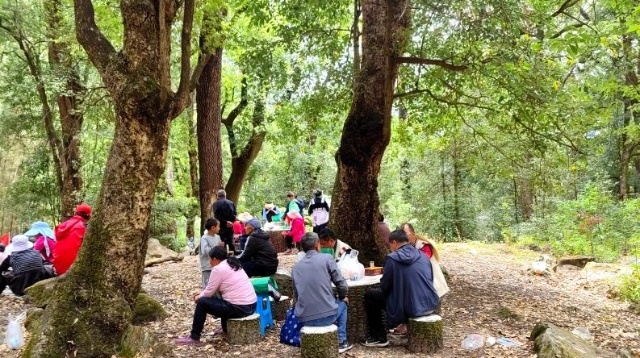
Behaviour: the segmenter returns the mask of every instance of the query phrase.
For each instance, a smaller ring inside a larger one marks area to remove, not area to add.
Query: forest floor
[[[625,348],[640,358],[640,316],[632,311],[628,304],[610,297],[616,271],[607,266],[602,270],[580,270],[565,266],[549,277],[528,274],[527,270],[540,253],[501,244],[486,244],[471,242],[440,245],[442,262],[449,271],[451,292],[444,299],[442,309],[444,324],[444,349],[431,357],[535,357],[533,343],[527,339],[534,325],[540,321],[551,322],[570,331],[577,327],[587,327],[597,347],[611,351]],[[148,324],[164,343],[173,346],[175,357],[193,358],[207,355],[219,357],[299,357],[299,349],[278,343],[279,329],[270,329],[262,342],[254,346],[230,346],[220,337],[206,335],[220,325],[210,317],[205,327],[205,345],[197,347],[174,346],[173,340],[178,336],[189,334],[194,306],[190,293],[199,289],[200,275],[197,257],[191,256],[178,263],[165,263],[148,269],[143,281],[143,288],[162,303],[169,315],[164,321]],[[521,342],[523,346],[506,348],[498,344],[473,352],[462,350],[461,343],[469,333],[478,333],[488,337],[505,337]],[[341,358],[368,357],[415,357],[402,346],[392,346],[385,348],[366,348],[357,344]],[[27,309],[21,299],[9,294],[7,290],[0,298],[0,313],[4,318],[10,313],[17,313]],[[289,269],[293,266],[295,255],[281,256],[281,267]],[[10,351],[4,343],[0,348],[0,357],[18,357],[18,352]]]

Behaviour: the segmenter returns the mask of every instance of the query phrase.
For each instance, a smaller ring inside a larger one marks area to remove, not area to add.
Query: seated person
[[[198,345],[207,315],[210,314],[221,319],[222,333],[227,333],[227,319],[247,317],[255,312],[257,298],[252,284],[237,258],[228,257],[226,246],[216,246],[209,251],[210,262],[212,269],[211,277],[203,291],[194,293],[194,300],[196,304],[190,335],[176,339],[174,343],[188,345]],[[214,297],[218,292],[222,298]]]
[[[17,235],[13,237],[12,243],[6,248],[10,253],[0,265],[0,293],[4,290],[7,285],[16,296],[23,296],[25,289],[39,281],[52,276],[45,270],[43,258],[38,251],[32,249],[33,245],[25,235]],[[13,271],[8,271],[10,267]]]
[[[392,252],[386,258],[379,289],[370,289],[365,292],[364,302],[369,332],[369,338],[361,343],[366,347],[384,347],[388,345],[387,332],[383,324],[382,311],[385,311],[387,328],[391,329],[408,322],[408,318],[414,318],[432,314],[439,304],[439,298],[433,285],[433,277],[430,261],[421,252],[411,245],[405,232],[401,230],[396,230],[390,233],[390,245]]]
[[[335,234],[330,228],[325,228],[319,233],[319,237],[321,248],[321,253],[326,253],[332,255],[336,261],[340,259],[343,253],[348,253],[352,248],[347,244],[342,241],[335,238]]]
[[[298,244],[305,233],[306,229],[305,230],[304,220],[300,213],[296,211],[290,211],[287,215],[287,219],[291,224],[290,230],[281,232],[285,239],[287,249],[283,254],[293,254],[294,247]]]
[[[274,221],[279,221],[281,213],[278,207],[273,204],[272,202],[267,202],[269,203],[266,203],[262,211],[262,217],[263,223],[267,223],[268,222],[270,223]],[[274,218],[278,219],[278,220],[274,220]]]
[[[353,347],[347,340],[346,328],[347,320],[348,286],[337,267],[336,262],[327,256],[319,254],[320,244],[316,233],[307,233],[302,237],[301,246],[306,255],[292,268],[292,275],[293,291],[296,301],[294,313],[305,326],[328,326],[335,322],[338,328],[339,352],[345,352]],[[339,298],[335,298],[331,282],[336,286]]]
[[[0,243],[0,264],[6,259],[10,252],[6,251],[6,247],[4,244]]]
[[[237,256],[241,263],[244,270],[249,277],[268,276],[275,274],[278,266],[278,259],[276,250],[271,242],[268,234],[261,229],[260,223],[256,218],[251,218],[245,222],[245,231],[248,236],[245,249],[241,254]]]
[[[31,227],[24,235],[30,237],[35,237],[34,249],[40,252],[45,261],[49,263],[53,263],[53,251],[56,246],[56,242],[54,233],[50,226],[45,222],[38,221],[38,222],[33,223]]]
[[[414,228],[411,223],[406,223],[402,224],[401,228],[407,235],[409,239],[409,243],[417,249],[421,251],[430,259],[433,257],[440,262],[439,252],[436,250],[435,243],[422,235],[416,234]]]

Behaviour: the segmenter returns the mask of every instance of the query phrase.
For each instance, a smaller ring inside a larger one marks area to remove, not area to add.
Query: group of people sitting
[[[244,221],[244,228],[248,236],[244,251],[234,258],[217,236],[219,223],[214,217],[206,221],[207,232],[201,241],[201,265],[204,290],[193,293],[196,304],[191,332],[187,336],[176,339],[177,344],[201,345],[200,339],[207,313],[220,318],[222,326],[216,333],[226,333],[228,319],[245,317],[255,312],[257,296],[249,278],[260,276],[271,276],[276,272],[278,261],[276,250],[257,219],[249,218]],[[439,256],[433,242],[416,234],[411,224],[407,223],[400,228],[388,234],[388,246],[390,251],[385,262],[379,289],[369,289],[365,294],[364,303],[369,331],[369,337],[361,343],[368,347],[383,347],[388,345],[387,333],[390,328],[400,333],[408,319],[432,314],[438,306],[443,292],[439,292],[434,281],[434,272]],[[319,233],[309,232],[303,234],[299,241],[303,252],[292,270],[293,293],[296,301],[294,312],[304,326],[326,326],[334,323],[338,326],[339,351],[343,352],[353,348],[347,338],[348,285],[335,262],[346,252],[352,248],[337,238],[332,230],[325,227]],[[268,288],[275,298],[280,295],[272,288]],[[333,289],[332,284],[337,288],[337,298]],[[383,322],[383,311],[387,318]]]
[[[13,293],[18,296],[24,296],[26,288],[44,279],[64,274],[74,262],[83,240],[88,221],[91,216],[91,207],[86,204],[79,204],[75,210],[75,215],[68,220],[55,227],[55,231],[45,222],[40,221],[33,223],[28,231],[21,235],[15,235],[8,246],[0,245],[0,294],[8,286]]]

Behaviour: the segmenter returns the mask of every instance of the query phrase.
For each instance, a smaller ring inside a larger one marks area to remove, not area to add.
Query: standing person
[[[252,218],[245,222],[245,230],[248,236],[244,251],[237,257],[240,261],[244,270],[249,277],[268,276],[275,274],[279,261],[277,257],[277,253],[273,245],[270,240],[269,235],[261,229],[260,223],[257,218]]]
[[[321,252],[331,255],[337,261],[341,258],[342,254],[347,253],[352,249],[349,245],[342,241],[336,238],[335,232],[328,228],[324,228],[319,234],[319,239],[321,248]]]
[[[219,236],[231,252],[235,252],[234,239],[233,224],[236,219],[237,213],[235,204],[226,198],[226,190],[220,189],[217,193],[217,200],[212,206],[213,215],[220,223],[220,227]]]
[[[54,234],[57,240],[56,245],[53,251],[53,264],[58,275],[64,274],[71,266],[75,260],[82,243],[87,227],[87,223],[91,216],[92,210],[90,206],[84,203],[77,206],[75,211],[75,215],[68,220],[56,226]]]
[[[290,191],[286,193],[288,194],[287,195],[286,209],[284,213],[285,218],[289,212],[292,211],[298,211],[303,218],[304,216],[304,210],[305,206],[303,201],[302,200],[297,198],[297,196],[294,192]]]
[[[56,246],[55,234],[48,224],[44,222],[39,221],[33,223],[31,227],[24,235],[30,237],[35,237],[34,249],[38,251],[42,256],[45,261],[49,263],[53,263],[53,251]]]
[[[287,249],[283,254],[293,254],[293,250],[295,245],[300,241],[305,232],[304,220],[298,211],[292,211],[287,214],[287,218],[291,221],[291,227],[289,231],[283,231],[282,234],[285,238]]]
[[[199,253],[202,276],[202,287],[205,288],[209,280],[212,268],[210,261],[209,253],[214,247],[224,245],[218,234],[220,228],[220,224],[218,220],[214,218],[209,218],[205,223],[205,228],[206,230],[200,241],[200,248]]]
[[[227,250],[222,246],[215,246],[209,253],[212,275],[203,291],[194,293],[194,300],[196,304],[191,331],[189,335],[175,339],[175,343],[183,345],[197,345],[201,344],[200,340],[207,314],[210,314],[221,319],[222,333],[227,333],[227,319],[247,317],[255,312],[257,297],[252,284],[237,258],[228,256]],[[221,298],[213,297],[217,293],[221,294]]]
[[[25,289],[41,280],[51,277],[44,268],[44,262],[42,257],[37,251],[30,249],[34,246],[25,235],[17,235],[13,237],[12,242],[6,249],[11,253],[0,263],[0,294],[7,285],[16,296],[23,296]],[[8,271],[9,267],[13,270]]]
[[[329,214],[330,208],[329,204],[326,199],[321,190],[317,189],[314,193],[314,197],[311,201],[308,209],[308,213],[312,219],[313,232],[320,233],[323,229],[327,227],[329,219]]]
[[[429,259],[409,243],[409,239],[404,231],[396,230],[390,233],[390,245],[392,253],[387,256],[384,267],[379,289],[370,289],[365,292],[364,301],[369,331],[369,338],[361,343],[366,347],[384,347],[388,345],[387,332],[383,324],[382,311],[386,311],[386,322],[387,328],[394,328],[408,321],[408,319],[428,315],[436,309],[439,303],[439,298],[433,286],[433,276]]]
[[[305,326],[327,326],[336,323],[338,328],[339,352],[342,353],[354,347],[347,340],[346,327],[347,323],[348,285],[338,269],[334,260],[329,256],[319,254],[320,246],[317,233],[307,233],[302,237],[301,246],[306,255],[296,263],[292,270],[292,277],[293,291],[296,301],[294,313]],[[335,298],[331,282],[336,286],[339,298]]]

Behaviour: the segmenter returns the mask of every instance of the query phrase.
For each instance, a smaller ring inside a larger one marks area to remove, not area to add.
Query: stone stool
[[[272,315],[274,320],[279,321],[284,321],[286,317],[286,312],[291,306],[291,299],[287,296],[282,295],[279,302],[272,302]],[[273,300],[273,298],[270,299]]]
[[[408,350],[413,353],[434,353],[443,347],[443,329],[442,318],[438,315],[432,314],[432,315],[414,318],[410,318],[407,326]]]
[[[338,337],[337,326],[333,325],[322,327],[313,327],[303,326],[301,330],[301,358],[339,358],[338,343]]]
[[[260,315],[256,313],[243,318],[229,319],[227,322],[227,337],[229,345],[239,345],[254,344],[259,342],[261,337],[260,328]]]

